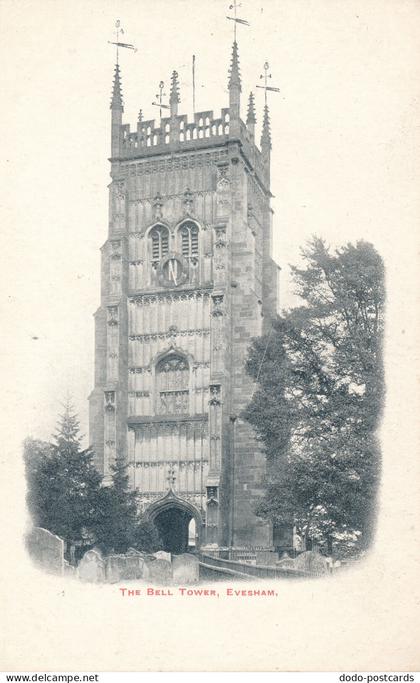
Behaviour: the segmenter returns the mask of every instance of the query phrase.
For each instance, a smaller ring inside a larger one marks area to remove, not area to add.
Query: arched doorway
[[[191,552],[199,548],[200,542],[200,534],[202,523],[202,519],[199,510],[193,505],[187,501],[179,498],[171,489],[165,497],[152,503],[145,511],[156,527],[163,543],[163,549],[168,552],[175,554],[181,554],[187,552]]]
[[[164,509],[155,516],[154,523],[159,533],[165,551],[175,554],[180,554],[188,551],[188,529],[191,518],[190,514],[175,507],[170,507]]]

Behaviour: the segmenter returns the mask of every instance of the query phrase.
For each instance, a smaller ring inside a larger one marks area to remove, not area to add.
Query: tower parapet
[[[232,131],[230,108],[222,108],[220,116],[214,116],[213,110],[207,110],[195,113],[191,122],[186,114],[162,118],[159,125],[154,118],[138,122],[136,131],[132,132],[129,124],[121,124],[121,142],[117,154],[112,156],[111,161],[117,162],[129,159],[138,159],[182,151],[186,152],[218,147],[230,141],[238,142],[242,153],[254,169],[261,182],[267,186],[267,181],[261,151],[255,143],[254,137],[251,131],[241,119],[237,120],[236,132]]]
[[[116,66],[112,104],[113,116],[113,141],[111,162],[118,162],[130,159],[137,159],[183,151],[187,152],[217,147],[233,141],[238,143],[242,154],[253,168],[259,181],[267,188],[269,184],[269,168],[267,174],[267,159],[263,149],[265,138],[263,131],[261,151],[255,143],[255,116],[253,96],[247,118],[247,125],[240,117],[240,105],[241,83],[239,68],[238,46],[235,40],[233,44],[228,84],[229,96],[229,107],[222,108],[219,116],[215,116],[213,110],[207,110],[194,113],[193,119],[189,121],[188,114],[178,114],[180,100],[178,74],[174,70],[171,77],[170,106],[170,116],[161,118],[157,123],[155,119],[138,120],[135,132],[131,130],[130,124],[122,124],[121,115],[123,111],[119,67]],[[250,123],[250,110],[252,119]]]

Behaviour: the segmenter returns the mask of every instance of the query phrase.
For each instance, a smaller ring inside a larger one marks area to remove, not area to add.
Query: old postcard
[[[0,661],[3,671],[414,671],[418,668],[419,602],[418,329],[420,4],[411,0],[272,0],[233,2],[190,0],[55,2],[2,0],[2,202],[4,241],[2,276],[3,477],[2,617],[6,633]]]

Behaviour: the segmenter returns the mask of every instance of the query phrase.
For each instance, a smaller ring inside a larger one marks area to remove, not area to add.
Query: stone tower
[[[90,397],[90,437],[98,468],[108,483],[117,457],[127,462],[132,487],[138,490],[141,508],[157,524],[167,549],[175,552],[187,549],[189,521],[195,521],[196,544],[223,547],[271,547],[271,528],[253,513],[262,490],[265,462],[251,428],[240,417],[255,388],[243,367],[251,339],[267,331],[277,308],[277,267],[272,259],[272,212],[270,208],[270,159],[271,143],[268,108],[264,113],[260,148],[255,144],[255,113],[253,95],[249,97],[246,125],[240,118],[241,83],[237,45],[234,41],[228,82],[229,104],[216,117],[211,110],[195,113],[192,121],[178,111],[180,100],[177,73],[172,74],[169,115],[158,122],[142,119],[141,112],[135,131],[122,122],[123,106],[119,65],[115,69],[111,107],[111,183],[109,187],[109,232],[102,250],[101,304],[95,315],[95,386]]]

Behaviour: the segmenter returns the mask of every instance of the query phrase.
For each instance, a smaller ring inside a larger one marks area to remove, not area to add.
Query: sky
[[[225,19],[229,3],[218,0],[140,0],[100,1],[29,0],[17,3],[5,0],[1,4],[3,136],[1,164],[3,248],[1,273],[3,365],[5,413],[6,432],[16,442],[28,435],[47,439],[53,430],[61,402],[69,390],[86,434],[88,414],[87,398],[93,386],[94,337],[93,314],[99,304],[100,248],[107,236],[110,135],[110,97],[115,55],[111,44],[116,19],[120,19],[125,41],[137,45],[138,52],[124,51],[120,60],[125,108],[124,121],[135,127],[139,108],[147,119],[159,114],[152,105],[160,79],[168,91],[172,69],[179,71],[181,86],[180,113],[192,113],[191,60],[196,55],[197,109],[217,111],[228,103],[227,82],[232,40],[232,22]],[[417,2],[382,0],[277,0],[243,1],[238,13],[251,24],[237,29],[242,80],[242,118],[250,89],[255,91],[259,135],[264,100],[262,90],[255,90],[265,61],[269,61],[273,84],[281,90],[269,98],[272,128],[272,183],[274,218],[274,257],[281,267],[280,292],[282,308],[294,303],[288,265],[299,263],[301,246],[315,233],[334,247],[361,239],[372,242],[384,258],[387,270],[388,310],[399,327],[390,361],[395,363],[402,352],[404,335],[417,318],[408,292],[415,276],[413,255],[418,253],[418,161],[419,35],[419,22],[412,19]]]

